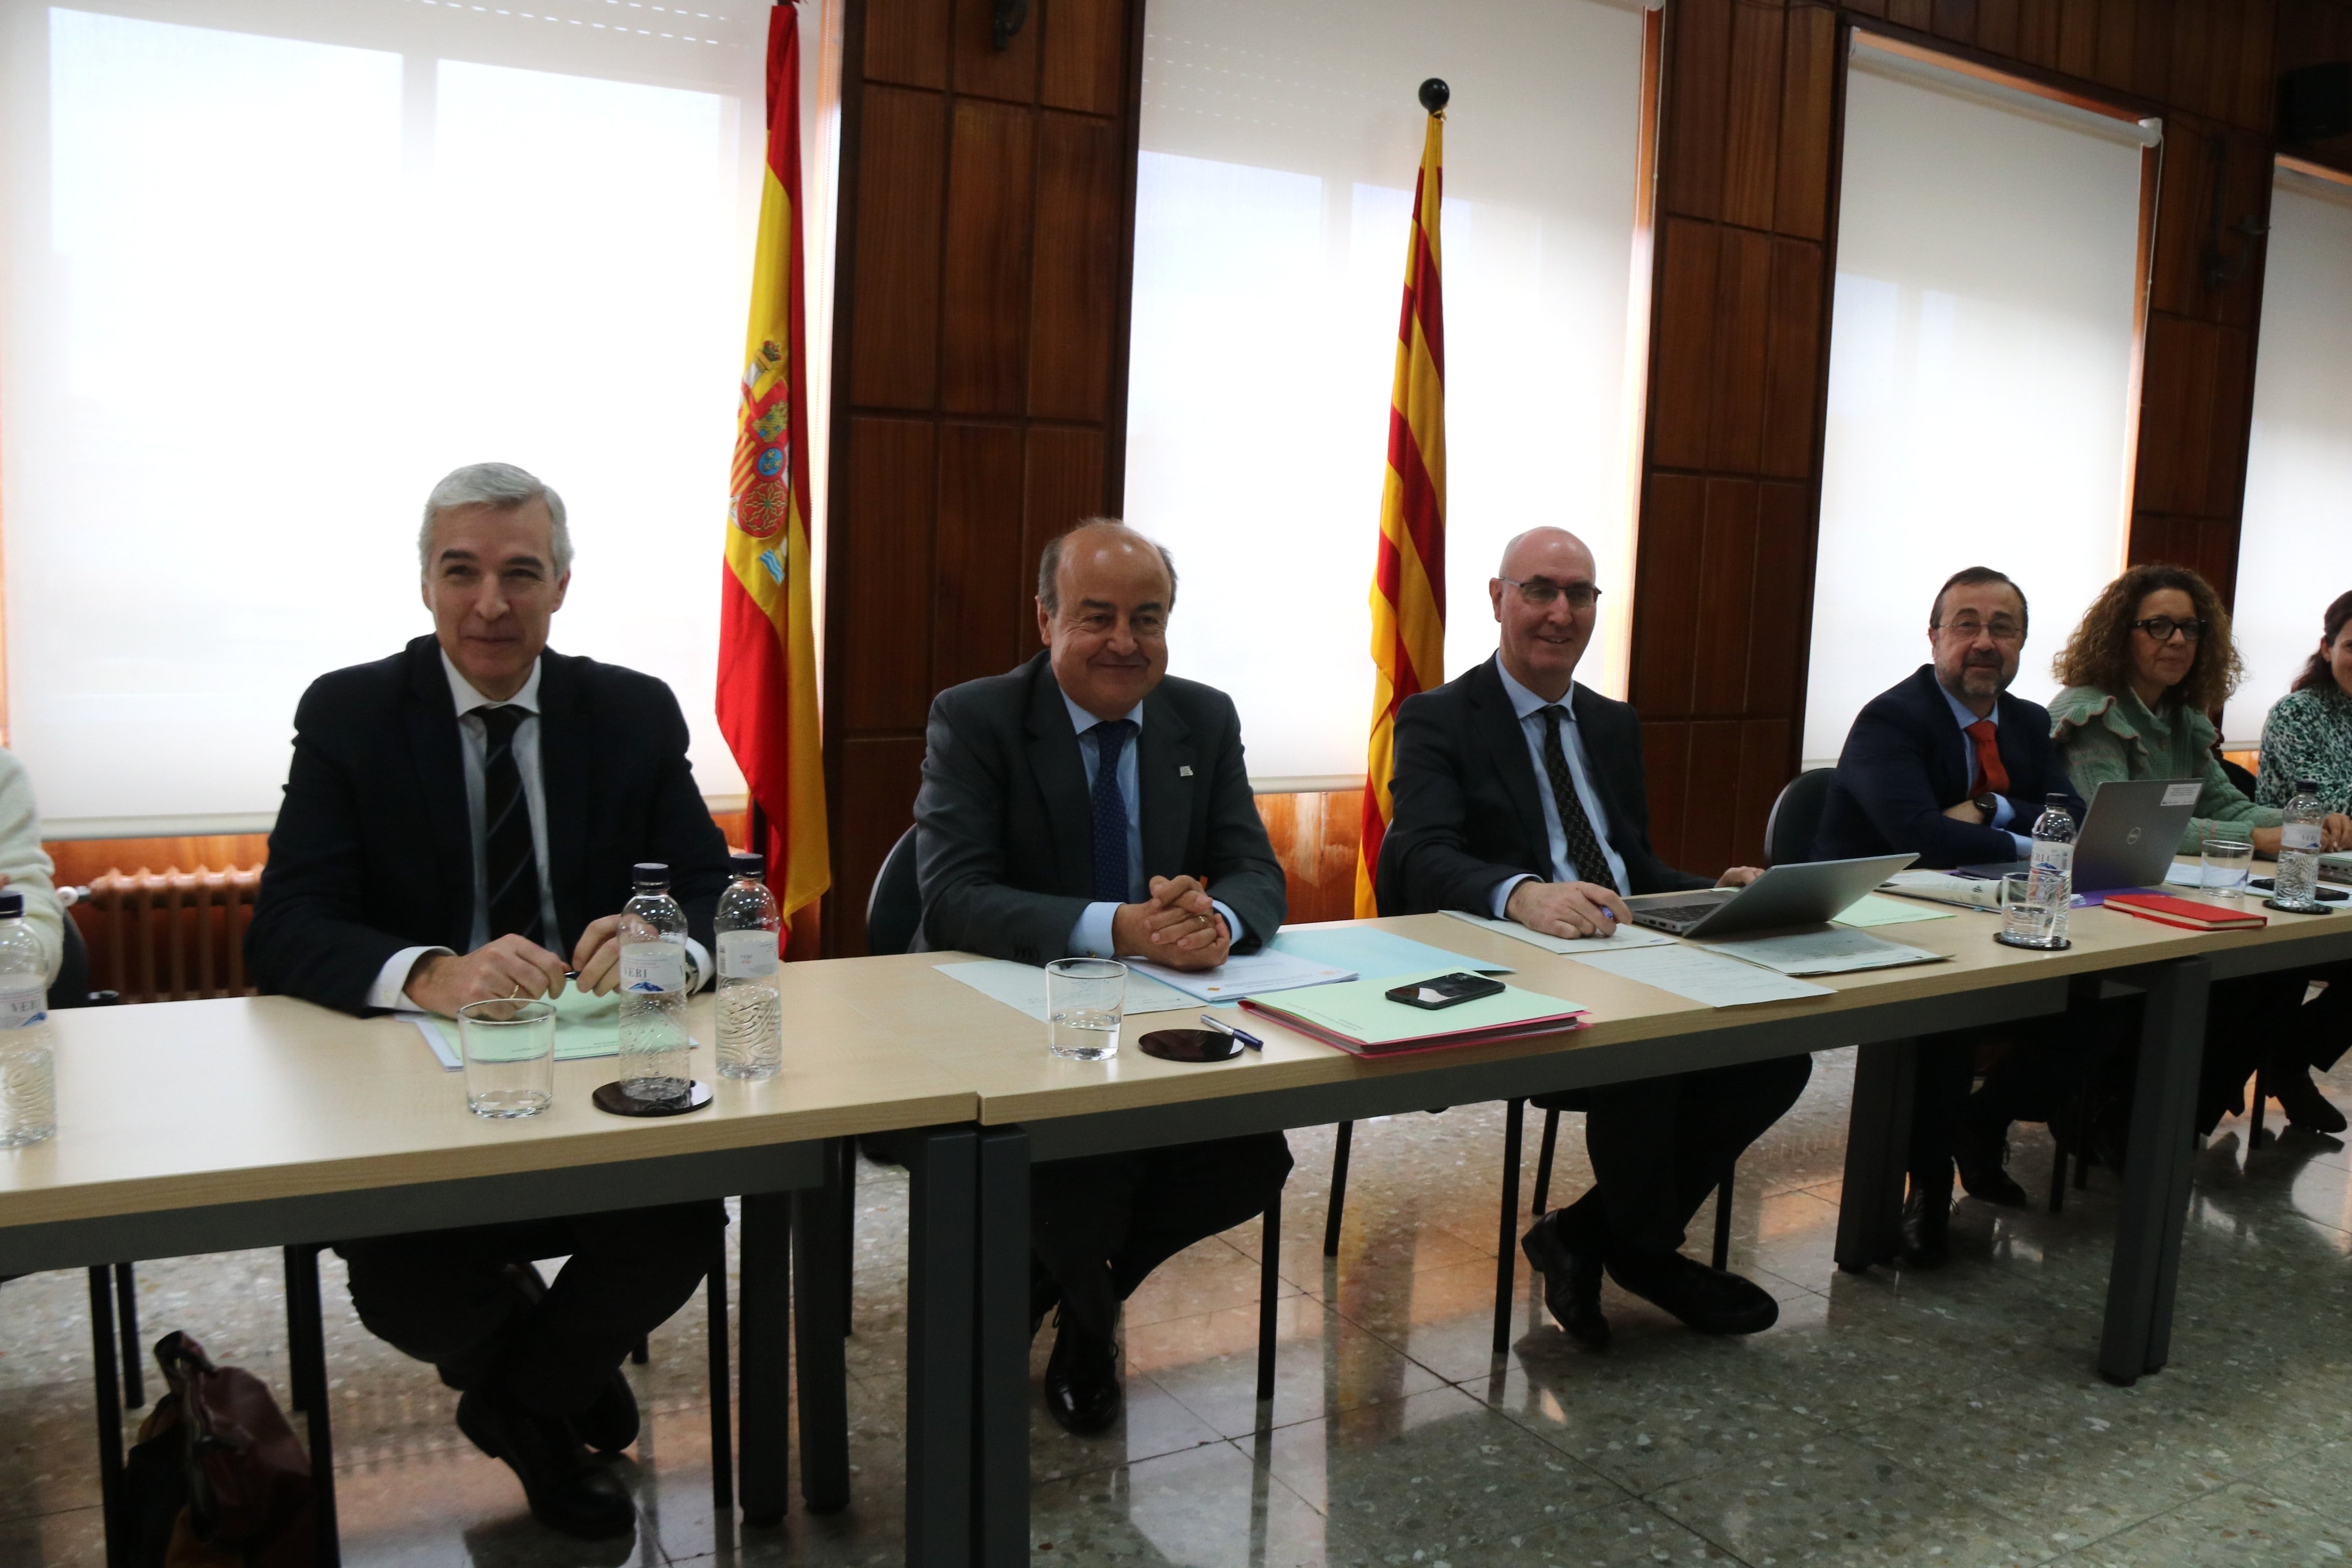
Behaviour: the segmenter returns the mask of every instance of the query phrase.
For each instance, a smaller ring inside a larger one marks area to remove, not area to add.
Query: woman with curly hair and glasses
[[[2255,800],[2262,805],[2283,806],[2293,795],[2297,781],[2316,781],[2322,804],[2334,810],[2352,809],[2352,592],[2338,596],[2325,612],[2323,637],[2287,695],[2273,707],[2263,731]]]
[[[2228,778],[2216,753],[2217,731],[2209,714],[2220,710],[2243,674],[2226,609],[2213,587],[2195,572],[2170,564],[2132,566],[2093,603],[2054,663],[2063,688],[2050,704],[2055,745],[2079,795],[2088,801],[2102,782],[2143,779],[2196,780],[2202,787],[2179,851],[2193,857],[2209,838],[2251,839],[2258,856],[2276,857],[2282,810],[2251,800]],[[2294,1125],[2328,1132],[2345,1131],[2347,1121],[2310,1080],[2309,1068],[2333,1065],[2352,1026],[2352,984],[2330,984],[2318,1004],[2302,1006],[2307,978],[2352,979],[2352,964],[2318,972],[2258,975],[2216,984],[2211,997],[2199,1131],[2208,1132],[2224,1111],[2241,1109],[2242,1086],[2257,1065]],[[2352,841],[2352,820],[2339,814],[2326,818],[2322,847],[2334,851]]]

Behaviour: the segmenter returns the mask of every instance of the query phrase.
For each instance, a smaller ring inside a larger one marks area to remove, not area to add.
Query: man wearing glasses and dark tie
[[[1600,595],[1591,552],[1573,533],[1545,526],[1513,538],[1487,590],[1501,632],[1497,655],[1442,687],[1406,700],[1396,717],[1392,816],[1377,867],[1377,901],[1383,915],[1460,910],[1511,920],[1550,935],[1601,941],[1631,919],[1623,896],[1706,888],[1708,880],[1668,867],[1650,847],[1640,722],[1633,709],[1574,682],[1574,672],[1592,637]],[[1794,1102],[1811,1074],[1803,1056],[1534,1098],[1539,1108],[1582,1110],[1595,1184],[1574,1204],[1544,1215],[1523,1238],[1523,1249],[1546,1279],[1546,1303],[1565,1330],[1590,1347],[1606,1348],[1612,1332],[1600,1303],[1601,1272],[1701,1331],[1748,1334],[1778,1320],[1774,1300],[1753,1282],[1682,1256],[1685,1226],[1728,1165]],[[1759,871],[1735,866],[1714,885],[1742,886]],[[1706,808],[1729,810],[1728,795],[1717,795]]]

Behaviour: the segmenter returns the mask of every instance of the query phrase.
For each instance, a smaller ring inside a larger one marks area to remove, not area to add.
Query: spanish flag
[[[1406,698],[1442,684],[1444,630],[1444,366],[1439,225],[1442,193],[1442,106],[1429,114],[1409,240],[1394,374],[1377,558],[1370,595],[1376,682],[1354,905],[1359,919],[1375,915],[1374,875],[1392,806],[1393,725],[1397,710]]]
[[[767,877],[787,918],[820,896],[830,883],[812,600],[812,557],[807,510],[807,419],[798,101],[800,62],[796,6],[787,2],[771,9],[766,76],[766,162],[726,537],[716,709],[719,724],[766,826]]]

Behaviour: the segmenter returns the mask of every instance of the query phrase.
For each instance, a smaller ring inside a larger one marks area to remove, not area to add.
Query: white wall
[[[1507,536],[1541,521],[1575,528],[1596,547],[1610,616],[1630,605],[1624,391],[1642,29],[1639,11],[1579,0],[1468,0],[1436,12],[1391,0],[1155,0],[1148,11],[1125,514],[1176,552],[1184,588],[1171,627],[1171,668],[1235,696],[1255,776],[1362,775],[1372,698],[1368,598],[1374,560],[1407,230],[1425,119],[1414,92],[1433,74],[1450,82],[1442,231],[1445,310],[1449,677],[1494,650],[1485,585]],[[1623,675],[1597,647],[1584,678],[1620,690]]]
[[[2083,609],[2120,567],[2127,510],[2126,460],[2133,363],[2141,154],[2135,127],[2109,131],[1981,94],[1956,76],[1947,89],[1917,77],[1880,75],[1859,51],[1849,77],[1822,503],[1803,753],[1809,765],[1834,761],[1858,709],[1929,659],[1926,626],[1936,589],[1957,569],[1982,563],[2008,573],[2027,594],[2032,619],[2015,691],[2039,701],[2056,689],[2049,664]]]
[[[2283,172],[2274,191],[2266,255],[2252,421],[2233,618],[2247,679],[2224,715],[2227,739],[2235,747],[2257,744],[2269,707],[2285,691],[2321,637],[2326,605],[2352,586],[2347,550],[2352,547],[2352,190]]]

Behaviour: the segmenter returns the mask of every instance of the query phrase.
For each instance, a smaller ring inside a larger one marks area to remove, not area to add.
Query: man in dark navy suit
[[[1633,709],[1574,682],[1574,670],[1593,633],[1599,595],[1590,550],[1565,530],[1538,527],[1511,540],[1488,594],[1501,632],[1497,655],[1449,683],[1405,700],[1396,721],[1392,817],[1379,853],[1375,894],[1383,915],[1458,909],[1510,920],[1554,936],[1600,939],[1631,919],[1623,895],[1706,888],[1708,881],[1666,866],[1650,846],[1639,719]],[[1595,1184],[1580,1200],[1538,1220],[1521,1245],[1546,1281],[1547,1304],[1563,1328],[1585,1344],[1605,1348],[1612,1331],[1599,1303],[1601,1271],[1705,1332],[1753,1333],[1778,1320],[1773,1298],[1750,1281],[1681,1256],[1686,1224],[1740,1152],[1785,1112],[1809,1080],[1811,1057],[1801,1056],[1536,1098],[1538,1107],[1583,1110]],[[1727,869],[1716,885],[1745,885],[1756,868]]]
[[[923,944],[1037,964],[1066,956],[1139,957],[1192,971],[1257,950],[1277,931],[1286,910],[1286,881],[1249,788],[1235,706],[1221,690],[1165,675],[1176,574],[1166,551],[1119,523],[1097,518],[1048,542],[1041,555],[1035,605],[1045,652],[1008,673],[967,682],[939,694],[931,708],[916,819]],[[1044,1384],[1047,1410],[1065,1429],[1085,1436],[1108,1428],[1120,1412],[1118,1306],[1160,1263],[1197,1241],[1250,1219],[1277,1200],[1292,1162],[1284,1135],[1269,1133],[1038,1163],[1032,1179],[1033,1329],[1058,1304],[1057,1331]]]
[[[2079,825],[2084,813],[2054,749],[2047,710],[2010,693],[2028,630],[2026,596],[2005,574],[1980,565],[1955,573],[1937,594],[1927,627],[1933,661],[1866,705],[1855,720],[1840,757],[1813,846],[1814,858],[1828,860],[1911,850],[1924,869],[2015,861],[2031,854],[2030,828],[2050,795],[2062,796]],[[2046,1118],[2050,1101],[2078,1078],[2085,1058],[2058,1020],[2032,1022],[2002,1034],[2034,1047],[2012,1051],[1991,1069],[1982,1090],[1969,1094],[1977,1047],[1990,1037],[1982,1030],[1932,1037],[1920,1044],[1903,1235],[1906,1261],[1933,1268],[1946,1259],[1954,1159],[1970,1195],[1999,1204],[2022,1205],[2027,1194],[2003,1169],[2007,1125],[2029,1112]]]
[[[320,677],[297,707],[294,754],[246,946],[258,986],[358,1014],[407,1005],[446,1015],[473,1001],[559,994],[573,969],[583,988],[608,994],[617,985],[618,921],[636,862],[663,861],[689,921],[691,963],[707,979],[714,902],[729,879],[727,847],[693,782],[681,710],[662,681],[631,670],[546,650],[550,623],[569,585],[572,549],[561,497],[511,465],[479,464],[450,473],[427,498],[419,542],[423,596],[436,628],[388,658]],[[717,1200],[340,1243],[362,1322],[461,1391],[457,1423],[470,1441],[515,1469],[537,1518],[584,1539],[631,1533],[635,1513],[627,1491],[586,1449],[614,1452],[635,1440],[639,1418],[620,1359],[690,1296],[720,1243],[726,1214]],[[568,1258],[551,1287],[540,1279],[533,1259]]]

